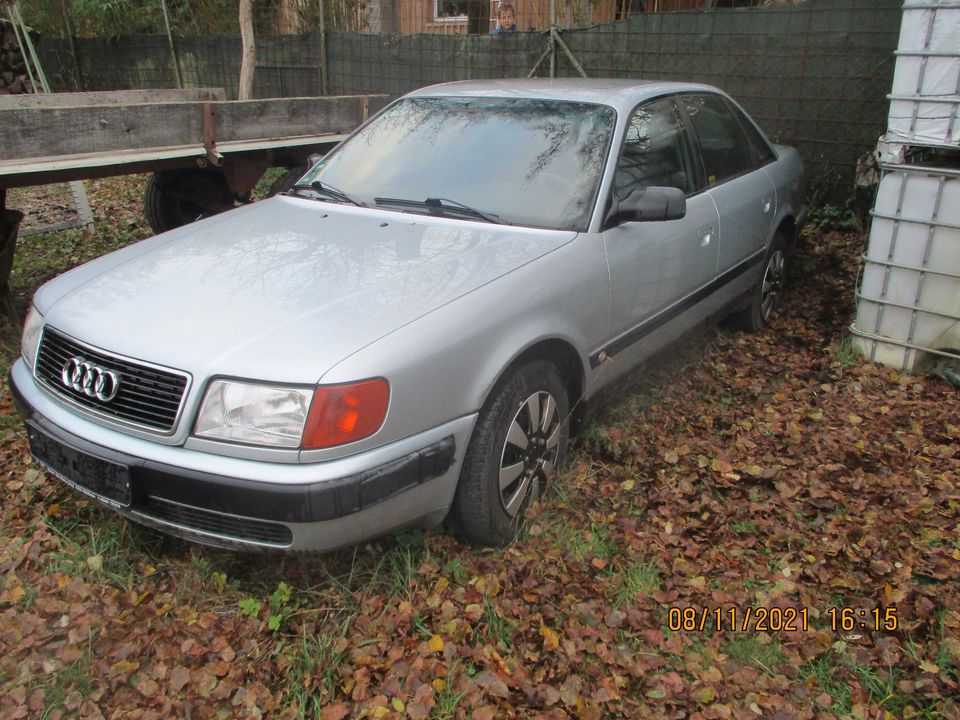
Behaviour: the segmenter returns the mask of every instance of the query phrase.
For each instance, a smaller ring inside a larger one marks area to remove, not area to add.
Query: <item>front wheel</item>
[[[457,535],[467,542],[487,546],[503,546],[514,538],[522,520],[524,509],[542,493],[564,463],[569,432],[568,400],[565,386],[555,366],[545,361],[535,361],[521,367],[501,381],[482,410],[465,458],[451,513],[451,523]]]
[[[749,306],[734,317],[735,323],[747,331],[756,332],[768,327],[773,316],[782,303],[786,280],[786,241],[779,232],[774,235],[765,257],[763,274],[761,280],[753,291]]]

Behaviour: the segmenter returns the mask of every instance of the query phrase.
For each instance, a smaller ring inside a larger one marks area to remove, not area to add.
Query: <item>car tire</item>
[[[545,487],[563,465],[569,433],[568,397],[565,384],[554,365],[545,361],[533,361],[513,371],[497,385],[481,412],[466,453],[450,516],[450,524],[456,535],[468,543],[485,546],[503,546],[513,540],[523,520],[525,509],[544,491]]]
[[[777,231],[772,239],[764,259],[763,273],[760,280],[752,291],[749,305],[734,316],[735,324],[749,332],[756,332],[764,329],[770,325],[771,320],[782,302],[785,288],[786,276],[787,243],[782,234]]]

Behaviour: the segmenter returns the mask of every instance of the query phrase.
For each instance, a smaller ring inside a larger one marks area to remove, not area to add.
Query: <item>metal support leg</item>
[[[17,328],[21,323],[15,307],[10,289],[9,282],[17,241],[19,226],[24,214],[15,210],[6,210],[5,205],[6,189],[0,189],[0,307],[10,322]]]
[[[578,74],[584,78],[588,77],[586,72],[569,47],[562,39],[560,35],[559,30],[556,26],[550,26],[548,33],[548,43],[547,47],[528,74],[528,78],[534,77],[542,64],[549,58],[550,76],[552,78],[556,76],[556,60],[558,47],[562,50]]]

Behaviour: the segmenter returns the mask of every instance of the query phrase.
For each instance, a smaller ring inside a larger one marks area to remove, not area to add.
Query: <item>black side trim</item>
[[[766,251],[764,250],[756,253],[728,270],[703,287],[634,327],[592,353],[589,358],[592,369],[602,364],[601,355],[605,358],[615,355],[662,326],[738,277],[757,264],[764,258]]]
[[[272,521],[306,523],[336,519],[367,508],[445,473],[454,462],[455,439],[451,436],[438,442],[367,471],[338,479],[306,485],[287,486],[204,474],[148,462],[144,467],[132,469],[134,491],[133,510],[150,498],[170,500],[182,504],[222,513]]]

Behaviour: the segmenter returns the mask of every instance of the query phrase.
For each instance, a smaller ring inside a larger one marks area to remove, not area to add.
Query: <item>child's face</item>
[[[499,23],[502,28],[508,28],[513,27],[514,23],[514,15],[513,11],[507,10],[499,13]]]

